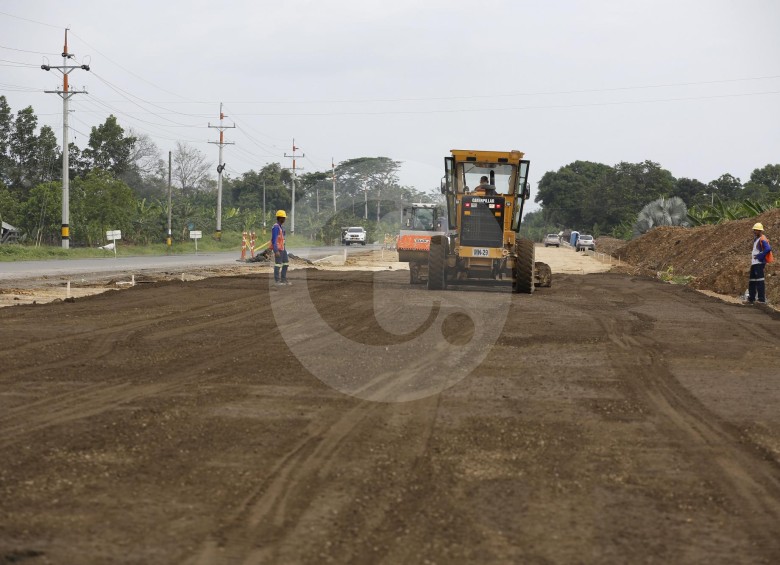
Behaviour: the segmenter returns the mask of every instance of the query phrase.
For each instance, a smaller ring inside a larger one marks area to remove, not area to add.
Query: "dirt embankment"
[[[758,221],[765,226],[765,233],[776,250],[780,242],[780,208],[753,218],[728,222],[723,224],[702,226],[693,228],[659,227],[619,248],[612,250],[612,254],[635,266],[644,274],[651,274],[670,271],[675,275],[692,277],[691,286],[698,289],[710,291],[725,295],[736,296],[743,294],[747,288],[753,234],[750,228]],[[766,269],[768,301],[774,304],[780,303],[780,280],[777,276],[779,271],[776,262],[768,265]]]

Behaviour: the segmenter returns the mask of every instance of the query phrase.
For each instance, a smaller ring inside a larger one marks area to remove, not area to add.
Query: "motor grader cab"
[[[398,237],[397,248],[400,262],[409,262],[410,284],[416,284],[427,280],[428,270],[428,258],[431,238],[436,235],[444,235],[447,230],[447,218],[435,203],[413,203],[403,207],[403,213],[401,229]]]
[[[446,289],[448,284],[475,279],[501,280],[511,279],[513,293],[532,293],[535,286],[550,286],[550,268],[542,263],[535,263],[534,242],[518,236],[525,201],[529,198],[528,175],[529,161],[523,159],[524,153],[517,151],[502,152],[490,151],[451,150],[451,156],[445,158],[445,176],[442,182],[442,191],[447,201],[447,234],[432,236],[428,259],[428,288],[433,290]]]

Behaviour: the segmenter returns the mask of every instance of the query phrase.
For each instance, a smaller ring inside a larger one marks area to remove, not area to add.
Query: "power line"
[[[32,67],[40,68],[40,65],[36,64],[20,62],[21,61],[16,61],[10,60],[0,59],[0,62],[9,63],[11,63],[15,65],[15,66]]]
[[[600,88],[559,90],[506,93],[498,93],[479,95],[416,97],[349,99],[270,100],[257,100],[229,101],[228,104],[256,104],[279,105],[304,104],[345,104],[387,102],[406,102],[447,101],[532,96],[541,96],[594,93],[652,89],[720,84],[753,81],[779,79],[780,75],[764,76],[681,82],[677,83],[668,83]],[[204,104],[211,102],[197,101],[196,103]]]
[[[57,29],[62,29],[61,25],[59,26],[46,23],[31,19],[18,16],[4,12],[0,12],[0,15],[2,15],[13,18],[29,22],[34,23],[48,27],[51,27]]]
[[[175,96],[184,100],[191,100],[185,97],[161,87],[153,83],[124,67],[88,43],[75,33],[72,35],[80,40],[88,47],[101,55],[116,66],[140,80],[159,90]]]
[[[0,45],[0,49],[10,50],[12,51],[28,53],[44,55],[56,56],[60,56],[62,54],[58,53],[42,52],[38,51],[28,50],[16,48],[5,46]]]
[[[703,96],[663,98],[659,99],[650,99],[631,101],[619,101],[567,104],[521,106],[517,107],[500,107],[453,109],[417,110],[352,111],[334,112],[279,113],[259,113],[237,114],[241,116],[291,117],[356,116],[405,115],[447,114],[464,113],[491,112],[518,111],[554,109],[564,109],[605,106],[638,104],[717,99],[780,94],[780,91],[757,92]]]
[[[37,93],[40,92],[37,88],[26,87],[18,85],[10,85],[0,84],[0,88],[1,88],[5,91],[24,92],[28,92],[32,93],[33,92]]]
[[[281,140],[284,138],[278,138],[265,134],[254,129],[248,126],[242,126],[243,133],[252,141],[257,145],[267,150],[270,148],[276,149],[283,152],[283,150],[279,147],[270,143],[261,142],[253,138],[245,131],[247,130],[251,131],[257,135],[261,137],[265,137],[269,139],[274,139]]]
[[[130,98],[130,97],[135,98],[143,102],[149,104],[140,98],[111,83],[100,76],[95,74],[96,77],[110,88],[122,96],[127,100],[141,109],[164,120],[168,121],[177,126],[184,127],[199,127],[194,124],[182,124],[166,118],[148,110]]]

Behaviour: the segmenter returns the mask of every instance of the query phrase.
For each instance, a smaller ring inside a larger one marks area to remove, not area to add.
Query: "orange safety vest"
[[[285,245],[284,230],[281,224],[278,223],[275,225],[279,227],[278,233],[276,239],[276,250],[282,251],[285,250]]]
[[[758,239],[761,246],[761,250],[765,249],[764,242],[769,246],[769,241],[763,233]],[[766,254],[764,259],[766,263],[772,263],[774,260],[773,256],[773,252],[771,250]]]

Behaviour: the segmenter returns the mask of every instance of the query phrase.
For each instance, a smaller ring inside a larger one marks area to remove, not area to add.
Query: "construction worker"
[[[766,304],[765,287],[765,279],[764,272],[766,263],[773,260],[771,253],[772,250],[768,240],[764,234],[764,226],[760,223],[756,223],[753,227],[754,238],[752,250],[752,259],[749,278],[748,303]]]
[[[479,195],[496,195],[496,190],[495,186],[491,185],[487,176],[482,176],[480,180],[480,184],[475,187],[475,193]]]
[[[283,225],[286,219],[286,212],[283,210],[278,210],[276,214],[276,222],[272,228],[271,243],[275,259],[274,272],[274,280],[276,286],[288,286],[292,284],[287,281],[287,272],[289,263],[287,251],[285,245],[285,232]]]

